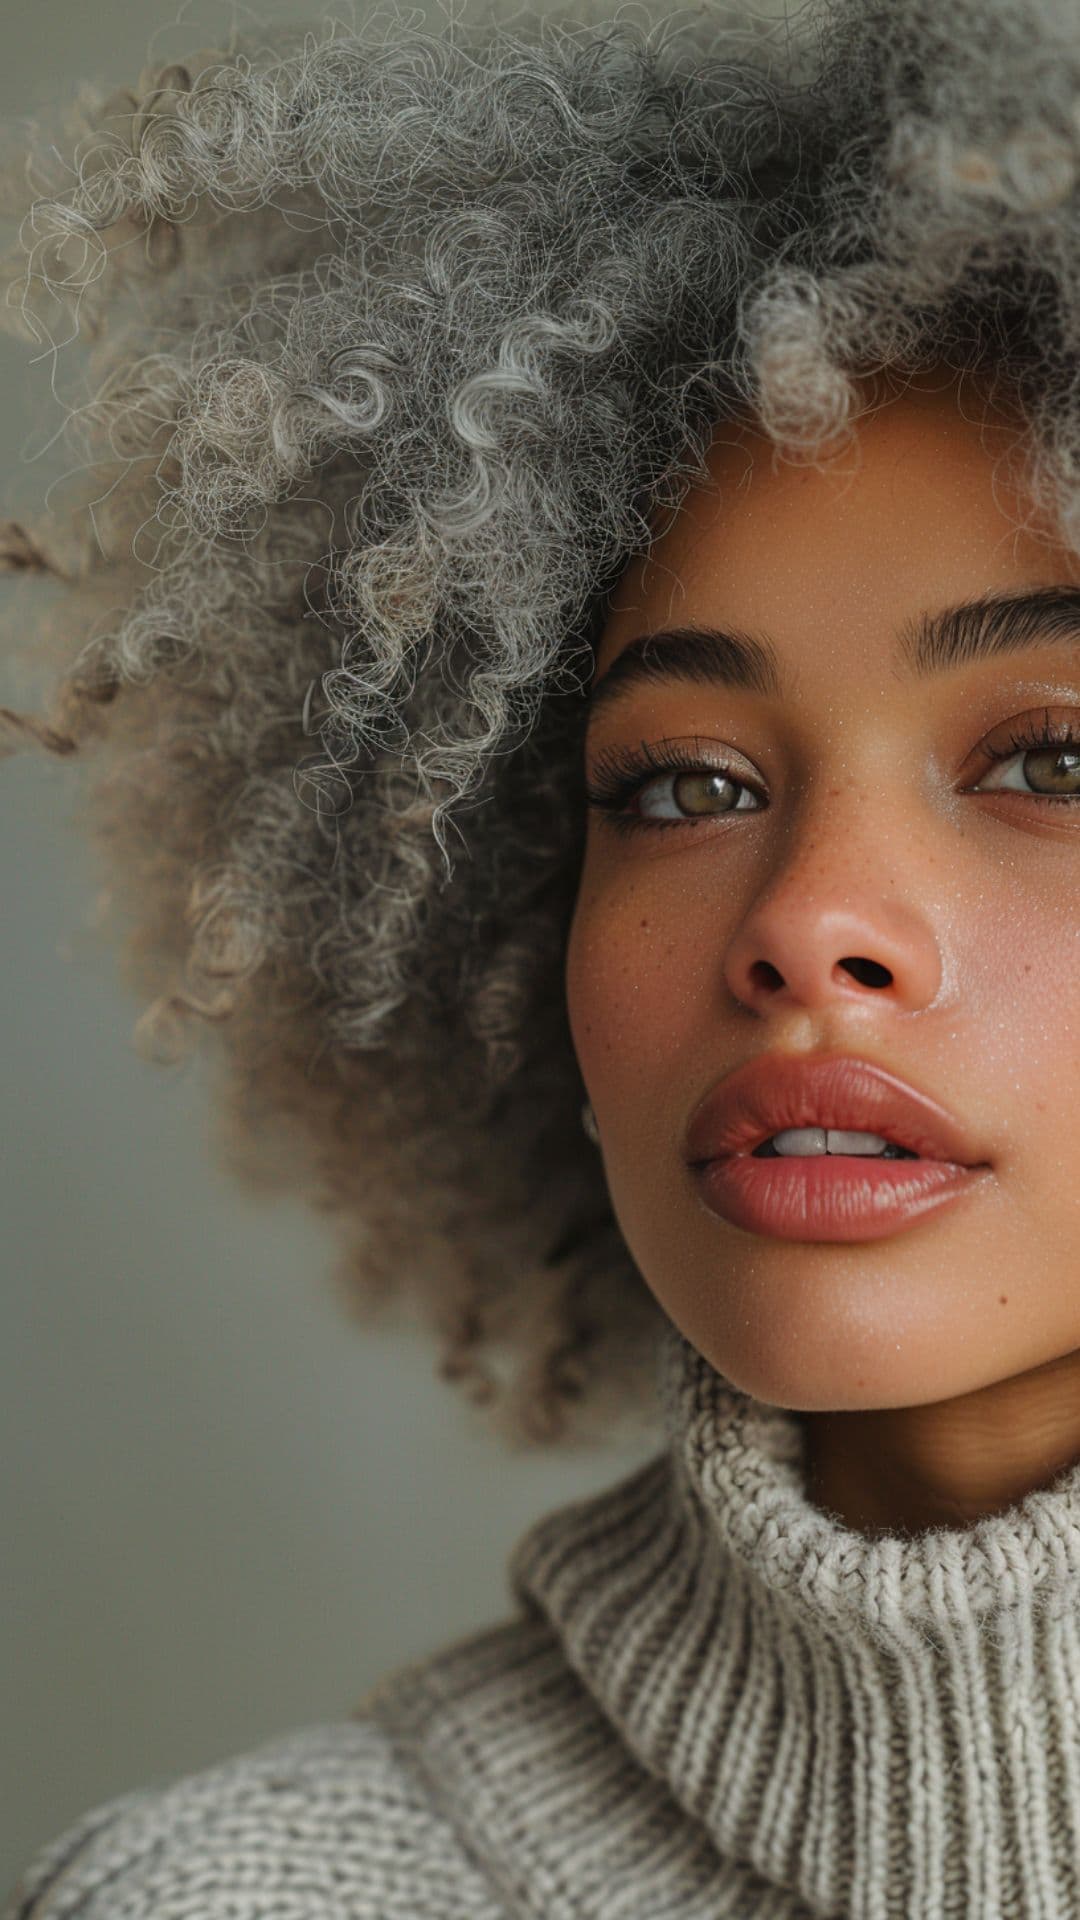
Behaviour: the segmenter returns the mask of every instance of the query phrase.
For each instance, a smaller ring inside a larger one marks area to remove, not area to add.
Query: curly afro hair
[[[332,20],[236,39],[109,93],[97,88],[18,138],[3,192],[17,226],[6,263],[6,318],[51,370],[61,347],[86,371],[88,398],[60,422],[79,454],[77,503],[0,527],[3,567],[57,585],[36,600],[27,660],[48,670],[41,711],[0,710],[1,745],[73,756],[124,975],[142,1005],[135,1039],[156,1060],[178,1060],[200,1034],[215,1048],[221,1150],[233,1175],[263,1193],[298,1191],[342,1227],[334,1289],[361,1324],[405,1307],[437,1337],[439,1362],[511,1445],[591,1441],[643,1404],[663,1315],[621,1240],[598,1155],[579,1123],[583,1090],[564,1007],[564,953],[585,839],[580,753],[594,646],[617,579],[697,482],[718,421],[752,408],[787,457],[804,459],[859,417],[859,373],[941,364],[986,372],[1021,408],[1028,486],[1080,549],[1080,20],[1074,0],[819,0],[782,20],[730,3],[655,20],[570,14],[451,22],[437,32],[387,7],[356,29]]]

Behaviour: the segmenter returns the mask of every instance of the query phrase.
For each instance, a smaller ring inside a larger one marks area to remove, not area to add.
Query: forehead
[[[706,459],[710,484],[692,487],[648,554],[631,563],[613,593],[597,653],[598,675],[633,637],[664,626],[719,619],[772,632],[783,647],[828,636],[833,644],[877,632],[884,647],[905,615],[971,593],[1047,577],[1048,541],[1061,570],[1076,578],[1076,568],[1018,488],[1015,456],[1025,427],[1019,412],[948,371],[936,370],[908,386],[858,387],[867,410],[857,418],[849,442],[817,454],[813,465],[784,457],[751,414],[719,425]]]

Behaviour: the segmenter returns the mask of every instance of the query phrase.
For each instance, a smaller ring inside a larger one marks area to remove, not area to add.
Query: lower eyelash
[[[658,757],[645,741],[639,750],[617,747],[607,749],[597,760],[598,776],[584,788],[588,806],[609,815],[609,824],[617,830],[656,829],[694,825],[693,819],[653,819],[631,812],[626,803],[652,781],[661,775],[689,771],[730,779],[738,788],[761,797],[750,783],[742,780],[729,767],[696,759],[693,752],[678,746],[670,747],[666,758]],[[1008,750],[989,754],[994,765],[1014,758],[1017,753],[1059,747],[1080,747],[1080,728],[1070,722],[1029,726],[1011,735]],[[1021,794],[1021,798],[1051,807],[1080,805],[1080,794],[1072,796]],[[760,809],[734,809],[730,812],[759,811]]]

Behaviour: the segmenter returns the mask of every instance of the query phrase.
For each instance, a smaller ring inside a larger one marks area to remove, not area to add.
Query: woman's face
[[[606,750],[679,747],[702,771],[650,771],[621,814],[641,821],[623,832],[611,812],[592,808],[565,969],[568,1010],[578,1062],[597,1118],[607,1182],[620,1229],[646,1282],[685,1336],[741,1390],[797,1410],[916,1406],[972,1392],[1080,1349],[1080,1133],[1075,1114],[1080,1045],[1080,796],[1041,801],[1053,756],[1008,744],[1022,730],[1068,719],[1080,740],[1080,592],[1075,632],[915,676],[901,663],[901,633],[919,618],[975,596],[1080,582],[1078,562],[1056,541],[1036,537],[1031,501],[1016,500],[999,461],[1018,429],[945,373],[901,391],[857,424],[855,445],[814,467],[784,465],[750,420],[721,427],[708,462],[720,495],[695,488],[650,554],[622,577],[598,648],[593,695],[634,638],[676,625],[750,632],[772,648],[779,684],[770,691],[658,676],[595,708],[584,750],[589,785]],[[849,1054],[878,1063],[943,1104],[980,1145],[990,1166],[957,1203],[883,1236],[852,1241],[787,1238],[734,1225],[709,1209],[684,1153],[689,1120],[714,1082],[746,1061],[773,1052]]]

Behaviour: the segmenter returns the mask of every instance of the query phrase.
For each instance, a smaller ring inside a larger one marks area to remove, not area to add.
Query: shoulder
[[[375,1717],[358,1708],[355,1719],[303,1728],[168,1784],[131,1792],[93,1808],[34,1857],[0,1911],[0,1920],[170,1920],[461,1920],[505,1920],[505,1908],[398,1747]]]

